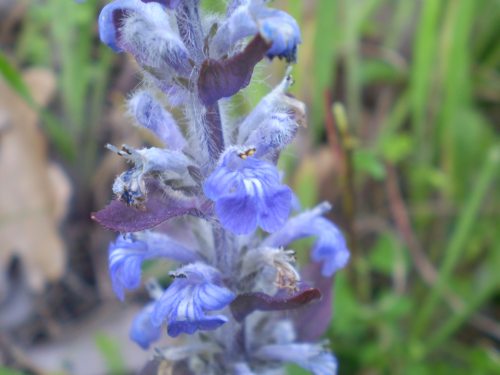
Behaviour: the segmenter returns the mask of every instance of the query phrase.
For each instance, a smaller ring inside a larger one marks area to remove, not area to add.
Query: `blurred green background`
[[[304,208],[326,199],[334,204],[334,219],[346,233],[353,254],[351,264],[335,278],[334,319],[327,335],[340,364],[339,374],[487,374],[500,373],[500,304],[500,180],[500,0],[285,0],[274,2],[273,7],[285,9],[299,21],[304,37],[293,73],[296,82],[291,92],[309,105],[308,127],[280,161]],[[88,219],[90,211],[98,209],[110,196],[111,180],[121,167],[102,172],[105,161],[104,143],[129,137],[115,112],[123,111],[123,99],[140,81],[130,61],[98,44],[96,18],[103,2],[92,0],[79,4],[69,0],[7,1],[0,8],[0,70],[2,78],[36,113],[49,149],[48,157],[62,166],[74,190],[63,226],[69,265],[89,295],[87,303],[66,313],[66,321],[78,326],[80,318],[106,301],[101,273],[105,266],[106,238]],[[255,82],[235,99],[241,112],[251,108],[279,78],[285,63],[275,62],[259,69]],[[56,75],[56,93],[44,109],[33,98],[22,72],[31,67],[43,67]],[[123,360],[128,354],[113,337],[96,334],[95,344],[112,374],[123,374]],[[224,1],[202,0],[205,9],[222,11]],[[105,193],[96,194],[96,174],[104,175]],[[21,365],[16,367],[37,374],[37,364]],[[290,374],[304,374],[299,368],[290,368]],[[22,346],[35,345],[35,340],[24,340]],[[0,374],[18,374],[4,367]]]

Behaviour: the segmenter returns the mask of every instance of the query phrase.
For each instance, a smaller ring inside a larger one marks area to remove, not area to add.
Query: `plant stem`
[[[204,107],[201,103],[198,97],[196,88],[194,86],[193,90],[196,94],[192,96],[192,113],[194,116],[193,120],[198,124],[197,126],[200,131],[206,153],[212,165],[216,162],[219,156],[224,149],[224,138],[223,134],[219,107],[217,103],[209,107]],[[195,74],[199,74],[201,65],[206,57],[203,49],[204,43],[204,36],[199,14],[199,0],[188,0],[179,5],[176,15],[179,32],[182,39],[189,51],[196,65],[195,70]],[[197,122],[201,119],[201,123]]]

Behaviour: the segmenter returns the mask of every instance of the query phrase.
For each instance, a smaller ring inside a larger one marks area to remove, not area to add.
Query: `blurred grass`
[[[73,150],[73,155],[66,152],[61,153],[70,163],[78,162],[83,185],[94,171],[98,153],[96,138],[105,105],[110,73],[115,56],[108,48],[96,43],[97,33],[96,19],[102,2],[96,0],[89,0],[83,3],[77,3],[73,1],[59,1],[55,0],[43,1],[38,0],[32,2],[28,9],[22,33],[16,48],[16,58],[23,64],[47,67],[57,72],[59,93],[56,105],[57,116],[61,122],[49,121],[49,137],[58,150]],[[78,161],[74,156],[78,151]]]
[[[309,9],[309,16],[302,14],[304,29],[312,21],[316,31],[303,44],[313,44],[313,54],[308,47],[295,72],[301,85],[296,95],[310,100],[312,131],[319,146],[325,136],[325,91],[331,91],[334,101],[344,102],[350,125],[349,131],[357,141],[354,156],[356,196],[360,197],[361,192],[384,190],[387,183],[386,165],[395,166],[413,235],[435,273],[432,285],[423,279],[404,235],[390,213],[374,212],[381,228],[376,231],[376,239],[359,231],[355,234],[363,245],[359,257],[354,259],[347,272],[358,273],[368,263],[372,288],[369,300],[361,303],[360,292],[344,272],[338,275],[335,287],[335,316],[329,335],[340,362],[340,373],[443,374],[486,374],[500,364],[500,357],[494,348],[498,338],[498,323],[490,319],[487,327],[474,324],[480,311],[491,312],[497,297],[500,280],[492,270],[499,265],[500,234],[496,228],[500,207],[499,192],[494,187],[498,185],[500,140],[494,122],[498,122],[499,91],[493,87],[500,77],[500,56],[497,36],[500,30],[500,2],[493,0],[430,1],[362,0],[318,0]],[[296,192],[303,203],[311,205],[311,177],[301,168],[294,178]],[[358,207],[357,219],[362,220],[367,205],[385,205],[373,196],[361,196],[363,201]],[[373,89],[378,93],[371,108],[367,106],[367,97]],[[397,277],[403,277],[404,289],[399,291],[394,284]],[[459,300],[458,305],[449,306],[450,293]],[[289,8],[296,13],[297,1],[288,0]],[[345,175],[330,183],[337,189]],[[343,206],[337,207],[339,217],[346,214]],[[290,373],[305,373],[294,368]],[[305,59],[307,67],[299,67]]]
[[[326,113],[332,109],[324,101],[326,92],[346,107],[350,136],[356,141],[353,153],[354,191],[340,194],[351,194],[358,199],[355,215],[356,226],[365,219],[376,222],[375,228],[354,231],[360,249],[347,270],[340,272],[335,281],[335,316],[327,335],[339,360],[341,374],[490,374],[499,368],[498,334],[476,323],[477,314],[491,316],[498,301],[500,232],[498,228],[500,205],[498,186],[500,165],[498,127],[500,116],[500,1],[496,0],[318,0],[314,1],[282,0],[275,7],[286,7],[299,21],[303,31],[303,43],[299,51],[299,61],[293,72],[296,82],[292,93],[308,102],[310,113],[310,134],[315,148],[324,147]],[[103,112],[114,57],[105,47],[97,46],[95,20],[101,2],[95,0],[77,4],[71,1],[33,1],[14,56],[19,65],[44,65],[58,72],[60,93],[58,104],[44,119],[59,118],[47,127],[47,134],[62,156],[69,157],[64,150],[83,150],[81,158],[89,175],[97,159],[95,133]],[[318,200],[321,184],[328,184],[331,190],[339,191],[346,177],[339,168],[335,179],[320,182],[315,179],[315,159],[297,160],[293,152],[285,152],[281,164],[286,171],[299,171],[289,178],[304,207],[310,207]],[[414,246],[391,211],[388,168],[394,168],[413,237],[436,274],[432,284],[425,280],[411,250]],[[243,113],[250,108],[270,89],[263,70],[238,103]],[[26,89],[13,65],[2,55],[0,59],[0,69],[11,85],[29,102]],[[102,336],[97,342],[112,371],[118,371],[120,363],[115,345]],[[361,298],[362,291],[351,281],[354,274],[369,281],[367,299]],[[203,5],[212,10],[223,10],[224,0],[203,0]],[[334,210],[336,217],[346,217],[345,206],[341,196]],[[303,370],[293,367],[289,374],[304,374]],[[460,302],[452,306],[449,302],[451,295]]]

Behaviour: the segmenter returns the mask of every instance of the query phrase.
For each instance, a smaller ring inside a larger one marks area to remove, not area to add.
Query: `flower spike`
[[[301,36],[297,21],[284,11],[271,8],[269,0],[228,0],[225,14],[210,14],[201,8],[202,0],[112,0],[104,7],[99,17],[99,33],[102,41],[116,52],[127,52],[134,58],[141,75],[140,86],[127,101],[128,113],[136,125],[149,130],[163,145],[107,147],[130,163],[129,167],[115,179],[112,189],[115,199],[107,206],[91,216],[104,227],[121,233],[109,248],[109,272],[113,288],[119,299],[124,300],[126,291],[144,286],[152,299],[133,319],[129,338],[145,350],[155,345],[155,357],[139,374],[146,375],[167,372],[172,375],[215,374],[253,375],[282,373],[286,362],[294,362],[316,375],[336,374],[337,362],[325,345],[317,342],[329,325],[332,311],[332,275],[348,262],[349,252],[340,230],[323,216],[331,207],[326,203],[289,219],[291,209],[299,207],[298,201],[277,167],[280,154],[293,140],[300,127],[306,127],[306,105],[288,92],[292,84],[291,65],[296,59]],[[230,106],[238,101],[230,99],[249,85],[257,65],[266,59],[284,59],[288,67],[283,78],[246,116],[235,118]],[[310,264],[302,268],[296,264],[295,250],[288,246],[294,241],[307,236],[315,237]],[[154,268],[164,267],[164,272],[143,284],[141,277],[142,265],[158,259],[169,260]],[[158,347],[164,328],[169,336],[190,335],[180,340],[171,341],[167,347]]]

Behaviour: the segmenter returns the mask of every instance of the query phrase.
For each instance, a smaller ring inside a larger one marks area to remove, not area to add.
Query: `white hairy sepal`
[[[293,108],[290,105],[290,98],[285,95],[288,89],[293,83],[292,77],[287,73],[279,85],[274,88],[271,92],[262,98],[258,104],[248,115],[240,125],[237,141],[238,144],[246,144],[250,135],[271,117],[279,113],[287,114],[291,112]]]
[[[161,70],[163,75],[172,70],[181,75],[186,75],[190,72],[189,54],[180,37],[171,25],[171,20],[163,8],[157,2],[144,5],[141,12],[130,12],[123,21],[120,40],[124,49],[131,53],[135,57],[139,64],[146,68]]]
[[[241,262],[240,279],[243,288],[253,291],[261,291],[267,294],[273,294],[279,289],[285,289],[294,290],[297,284],[300,280],[300,275],[295,267],[295,252],[292,250],[287,250],[280,248],[258,248],[251,249],[245,253]]]
[[[275,316],[270,315],[268,312],[256,311],[245,318],[245,334],[247,347],[258,348],[273,343],[285,344],[294,342],[297,337],[295,327],[292,321],[282,317],[278,320]],[[255,334],[257,332],[260,334]]]

